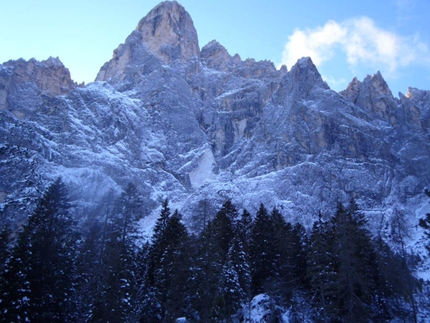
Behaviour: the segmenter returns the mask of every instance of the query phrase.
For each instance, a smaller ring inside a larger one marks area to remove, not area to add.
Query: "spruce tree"
[[[415,291],[410,284],[416,284],[415,279],[411,271],[405,261],[406,261],[402,254],[394,252],[386,242],[379,236],[375,243],[377,261],[381,275],[382,284],[378,291],[379,295],[383,297],[383,303],[384,307],[379,307],[379,310],[385,317],[392,318],[392,316],[402,319],[405,321],[417,321],[413,307],[406,306],[407,303],[411,303],[412,300],[411,295]]]
[[[168,243],[165,236],[169,218],[171,214],[170,208],[168,204],[168,200],[166,198],[162,204],[162,208],[159,216],[156,222],[151,240],[151,245],[149,253],[150,255],[148,258],[147,271],[145,279],[147,280],[146,285],[151,286],[155,286],[155,272],[157,267],[160,262],[165,249],[166,249]]]
[[[381,321],[387,320],[389,317],[384,290],[384,279],[382,275],[376,249],[370,233],[367,228],[367,221],[364,214],[360,209],[355,199],[351,199],[348,207],[346,211],[350,214],[351,227],[352,231],[350,232],[351,236],[349,238],[354,246],[355,250],[353,255],[354,259],[354,265],[359,278],[362,303],[372,320]]]
[[[276,250],[275,233],[275,229],[267,211],[263,204],[261,204],[256,216],[252,229],[251,236],[250,254],[252,278],[252,288],[254,295],[268,291],[270,285],[277,276],[279,272],[279,257]]]
[[[426,245],[426,247],[430,255],[430,213],[427,213],[425,217],[420,219],[419,222],[419,226],[423,228],[424,230],[424,235],[427,237],[428,241]],[[430,192],[427,188],[425,191],[425,193],[429,198],[430,196]]]
[[[8,266],[7,277],[9,284],[5,289],[2,301],[6,308],[5,320],[11,322],[17,322],[27,320],[37,322],[64,322],[73,321],[74,309],[74,294],[76,278],[76,258],[77,248],[76,243],[78,236],[68,210],[70,206],[66,187],[59,177],[55,182],[50,185],[38,202],[35,210],[24,227],[23,231],[19,236]]]
[[[188,292],[189,286],[188,282],[190,274],[189,263],[186,256],[188,247],[188,233],[181,219],[182,217],[177,210],[171,215],[167,200],[165,200],[154,230],[151,245],[148,250],[147,263],[147,269],[143,288],[145,296],[142,301],[146,305],[142,307],[141,318],[141,322],[150,322],[145,319],[149,318],[155,322],[157,317],[161,321],[172,322],[175,317],[183,316],[189,306],[190,301]]]
[[[240,307],[241,303],[246,299],[246,292],[241,288],[239,280],[239,275],[235,267],[233,260],[229,256],[227,260],[223,266],[222,271],[220,276],[219,289],[219,293],[217,299],[217,315],[212,318],[216,318],[219,321],[225,320],[229,320],[233,314],[235,314]]]
[[[335,239],[328,223],[322,220],[322,216],[320,213],[318,220],[314,223],[311,234],[309,244],[307,262],[307,273],[311,289],[313,302],[315,310],[315,320],[325,322],[332,322],[337,316],[337,287],[338,257],[335,248]]]
[[[31,270],[31,266],[29,260],[31,252],[27,241],[28,230],[24,230],[24,232],[20,233],[19,239],[12,251],[10,257],[5,264],[4,269],[1,275],[2,288],[1,289],[1,311],[2,315],[0,317],[2,322],[28,322],[33,316],[30,310],[30,299],[31,293],[30,284],[27,275]]]
[[[197,313],[197,320],[201,320],[203,322],[209,322],[212,314],[212,308],[216,298],[219,293],[219,280],[224,262],[223,250],[222,250],[214,232],[212,220],[200,234],[197,240],[197,251],[194,257],[194,264],[192,267],[192,301],[193,307]]]
[[[366,221],[364,215],[360,210],[356,202],[352,199],[349,206],[347,209],[340,203],[333,219],[333,232],[336,238],[336,249],[339,256],[339,263],[337,280],[338,304],[339,314],[341,318],[347,321],[354,319],[362,322],[366,322],[372,319],[386,319],[387,316],[385,302],[382,292],[382,288],[383,282],[378,263],[378,259],[369,233],[366,228]]]
[[[135,185],[131,183],[128,183],[125,189],[116,201],[113,213],[113,220],[115,227],[116,225],[115,231],[120,232],[120,239],[124,245],[125,241],[128,235],[132,234],[134,230],[134,226],[141,217],[142,213],[140,209],[142,205],[142,200],[139,194]]]
[[[248,252],[249,246],[250,244],[251,234],[253,222],[251,214],[245,209],[244,209],[241,215],[240,220],[236,229],[236,231],[235,235],[239,235],[239,236],[241,240],[244,245],[245,250]]]
[[[9,227],[5,226],[0,232],[0,274],[4,271],[6,264],[10,257],[10,239],[11,231]]]
[[[217,318],[221,320],[223,319],[230,320],[232,315],[237,313],[241,306],[246,304],[250,301],[251,283],[251,274],[248,257],[244,250],[242,242],[238,237],[234,237],[231,244],[227,257],[226,262],[224,263],[220,277],[219,290],[219,296],[222,301]]]
[[[306,274],[307,268],[306,262],[307,256],[308,238],[305,229],[301,223],[296,223],[293,227],[289,250],[289,256],[291,267],[291,274],[293,279],[292,284],[295,289],[299,289],[303,291],[308,289],[308,278]]]
[[[164,238],[168,242],[158,267],[155,273],[155,286],[158,290],[160,294],[160,299],[166,321],[172,321],[177,317],[183,316],[187,305],[187,283],[189,275],[189,263],[186,256],[188,245],[188,233],[182,221],[182,217],[176,209],[169,219],[166,229]]]
[[[137,291],[136,278],[136,251],[134,231],[137,222],[141,216],[141,199],[134,184],[128,184],[126,188],[115,201],[112,209],[105,217],[101,237],[101,241],[100,254],[98,262],[98,267],[94,267],[97,281],[96,289],[92,304],[91,317],[93,321],[102,321],[109,317],[114,321],[127,321],[132,314]]]
[[[336,251],[339,256],[339,265],[337,285],[338,291],[338,306],[341,317],[351,320],[353,315],[357,315],[359,312],[364,316],[364,320],[368,321],[368,311],[365,306],[367,300],[363,299],[364,293],[362,282],[362,273],[355,262],[357,249],[355,242],[355,235],[352,218],[343,205],[339,202],[337,211],[333,219],[333,231],[336,237]]]
[[[212,227],[212,232],[214,241],[218,246],[221,252],[221,262],[223,263],[225,260],[230,247],[230,244],[233,237],[234,230],[234,226],[237,222],[238,214],[236,209],[229,199],[222,206],[211,223]]]
[[[194,266],[192,266],[192,296],[191,296],[193,307],[197,314],[198,320],[204,321],[217,320],[226,315],[226,311],[230,313],[236,305],[226,303],[223,291],[227,290],[223,286],[230,284],[233,276],[238,278],[240,287],[249,293],[249,283],[246,282],[249,277],[249,270],[246,251],[248,238],[245,232],[247,229],[244,224],[235,207],[228,199],[222,206],[216,215],[199,235],[197,244],[198,246],[197,251],[193,257]],[[249,222],[249,217],[244,220]]]
[[[102,228],[98,222],[88,224],[88,231],[81,246],[77,264],[77,268],[79,275],[77,291],[77,306],[76,310],[77,314],[77,321],[92,321],[93,315],[93,307],[97,302],[100,290],[103,283],[102,275],[104,271],[103,262],[100,258],[100,250],[101,244]]]
[[[281,296],[286,300],[291,298],[294,285],[294,274],[293,270],[294,264],[294,256],[292,253],[292,242],[293,237],[292,232],[292,227],[291,223],[285,221],[285,220],[281,213],[275,208],[273,208],[270,217],[274,230],[274,235],[273,237],[276,256],[275,260],[277,264],[278,271],[276,274],[277,278],[273,282],[273,291],[276,291],[277,295]]]

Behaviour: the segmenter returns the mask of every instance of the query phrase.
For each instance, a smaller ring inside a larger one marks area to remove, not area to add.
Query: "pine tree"
[[[0,315],[2,312],[2,308],[1,306],[3,302],[3,296],[4,298],[3,292],[7,287],[10,283],[7,279],[7,275],[6,271],[10,269],[9,266],[9,262],[11,261],[10,238],[11,233],[9,227],[5,226],[0,233]]]
[[[126,321],[129,314],[132,310],[133,306],[133,298],[135,294],[134,259],[134,253],[132,245],[128,244],[124,245],[122,239],[114,235],[107,241],[103,265],[104,267],[104,279],[101,291],[101,295],[98,299],[99,303],[94,307],[101,312],[94,316],[102,320],[108,317],[113,321],[121,322]]]
[[[215,317],[218,321],[227,320],[234,314],[235,314],[240,307],[241,303],[245,300],[246,296],[245,291],[241,288],[239,280],[239,276],[237,272],[234,264],[231,259],[227,259],[226,263],[224,265],[220,276],[219,289],[218,301],[217,302],[218,309],[216,310],[217,314]]]
[[[223,205],[214,218],[207,225],[198,238],[198,250],[195,256],[195,265],[192,270],[193,282],[191,290],[194,290],[192,298],[193,307],[198,314],[199,320],[208,321],[220,316],[225,304],[220,289],[220,282],[224,266],[226,263],[228,255],[236,229],[239,228],[239,218],[237,210],[231,201],[227,200]]]
[[[241,300],[241,302],[247,302],[251,301],[251,282],[252,284],[251,273],[250,260],[249,255],[243,245],[243,242],[239,239],[234,239],[231,249],[232,250],[230,258],[232,261],[239,278],[239,286],[243,292]]]
[[[137,222],[141,216],[141,199],[134,184],[128,184],[126,188],[116,200],[110,213],[106,215],[102,232],[99,264],[99,268],[94,268],[99,276],[97,283],[96,293],[93,297],[91,316],[93,321],[103,321],[108,317],[114,321],[127,321],[133,310],[137,287],[135,283],[136,261],[134,229]]]
[[[429,240],[426,246],[427,249],[430,255],[430,213],[427,213],[425,217],[420,219],[419,222],[419,226],[423,228],[424,229],[424,233],[428,240]],[[430,196],[430,191],[426,189],[425,192],[425,193],[429,198]]]
[[[1,322],[28,322],[32,316],[30,310],[30,298],[31,292],[30,287],[30,283],[27,277],[27,273],[32,270],[29,263],[30,253],[31,252],[27,242],[28,230],[26,230],[20,234],[20,238],[11,253],[10,257],[5,264],[1,277],[2,286],[1,293]]]
[[[4,271],[6,264],[10,257],[10,239],[11,231],[9,227],[5,226],[0,232],[0,273]]]
[[[339,256],[339,263],[337,280],[338,304],[339,314],[344,320],[348,321],[353,319],[360,322],[366,322],[371,319],[383,320],[387,318],[387,313],[384,298],[382,293],[382,289],[383,282],[378,263],[378,259],[369,233],[366,228],[366,221],[364,215],[360,210],[356,202],[352,199],[349,206],[347,209],[340,203],[333,219],[333,231],[336,238],[336,249]]]
[[[308,278],[306,274],[307,268],[306,260],[307,258],[307,254],[308,238],[305,229],[301,223],[297,223],[293,225],[291,241],[289,256],[293,281],[292,283],[295,289],[299,289],[303,291],[308,289],[309,285]]]
[[[233,226],[236,225],[238,216],[236,209],[229,199],[222,206],[211,223],[212,227],[212,232],[214,241],[218,246],[221,252],[222,262],[224,262],[230,247],[230,244],[233,237],[234,230]]]
[[[176,209],[172,216],[166,199],[163,204],[160,214],[155,227],[151,245],[148,251],[146,276],[143,287],[145,296],[142,302],[148,305],[142,308],[141,318],[142,322],[147,322],[146,318],[152,318],[155,323],[157,316],[160,321],[172,322],[175,317],[182,316],[189,306],[188,290],[189,286],[187,283],[190,275],[189,264],[187,260],[188,238],[187,230],[181,220],[182,217]],[[151,304],[157,307],[147,307]]]
[[[253,223],[251,214],[245,209],[244,209],[241,215],[240,220],[236,229],[236,231],[235,235],[239,235],[239,236],[241,240],[244,245],[245,251],[248,252],[249,246],[250,244],[251,234]]]
[[[367,221],[364,214],[360,209],[355,199],[351,199],[348,207],[346,211],[350,214],[351,226],[352,229],[350,239],[355,249],[353,256],[354,258],[354,265],[358,274],[361,294],[361,300],[371,319],[378,321],[386,321],[389,317],[384,290],[384,279],[381,272],[376,249],[370,233],[367,228]]]
[[[266,209],[263,204],[261,204],[256,216],[252,229],[251,236],[250,254],[252,277],[252,288],[254,295],[261,293],[266,292],[270,284],[277,276],[279,272],[279,258],[277,254],[275,242],[275,229]]]
[[[168,244],[165,237],[165,233],[167,228],[169,218],[171,214],[167,199],[165,199],[162,204],[162,208],[159,216],[156,222],[151,240],[150,255],[148,258],[147,271],[145,279],[147,280],[146,284],[149,286],[155,286],[155,277],[154,277],[156,269],[161,260],[163,254]]]
[[[114,206],[119,201],[113,190],[109,190],[103,197],[95,209],[90,213],[91,219],[84,226],[85,229],[83,235],[84,239],[80,249],[80,255],[78,259],[78,269],[80,274],[80,278],[78,288],[78,305],[77,310],[79,320],[96,322],[104,319],[107,310],[105,304],[106,289],[110,263],[107,254],[107,245],[111,238],[114,226],[113,224]]]
[[[90,322],[93,316],[92,311],[93,306],[97,301],[102,284],[103,284],[102,279],[103,270],[102,265],[103,263],[100,258],[100,249],[102,229],[98,222],[88,224],[88,231],[81,246],[77,264],[77,270],[79,274],[77,293],[77,307],[76,309],[77,321]]]
[[[2,301],[7,310],[5,317],[6,321],[15,322],[28,320],[38,322],[65,322],[73,320],[74,302],[74,290],[76,278],[76,270],[75,265],[77,249],[76,245],[77,235],[73,228],[74,224],[70,217],[68,210],[70,206],[65,185],[60,178],[50,185],[38,203],[34,213],[30,216],[28,222],[19,236],[8,265],[7,278],[11,285],[6,286]]]
[[[290,299],[292,295],[292,291],[294,286],[294,271],[293,273],[294,261],[292,251],[292,227],[291,223],[285,221],[285,220],[281,213],[275,208],[273,208],[270,217],[274,230],[274,234],[273,238],[276,257],[277,269],[276,278],[273,282],[273,289],[277,295],[281,296],[285,299]]]
[[[200,232],[204,230],[208,223],[216,213],[216,207],[212,204],[211,200],[205,198],[200,200],[192,211],[190,215],[190,219],[189,223],[191,231],[196,232]]]
[[[338,266],[338,258],[335,249],[335,240],[328,222],[322,221],[322,215],[319,213],[319,219],[314,223],[310,238],[307,261],[307,274],[311,286],[312,296],[317,321],[332,322],[337,315],[336,303],[337,299],[336,289]]]
[[[417,287],[416,281],[412,275],[412,271],[408,263],[408,259],[410,256],[407,252],[405,246],[405,240],[409,235],[408,228],[405,222],[404,214],[396,210],[393,216],[391,225],[393,242],[397,243],[399,247],[400,251],[397,255],[402,259],[401,264],[402,277],[399,279],[403,281],[404,291],[407,299],[410,304],[412,317],[414,322],[417,322],[417,307],[415,299],[414,293]],[[421,221],[419,224],[423,222]]]
[[[114,208],[113,215],[114,215],[113,220],[114,224],[116,227],[115,231],[120,232],[120,239],[124,245],[126,239],[129,234],[133,233],[134,229],[133,225],[140,219],[142,213],[140,209],[142,205],[142,200],[139,194],[135,185],[131,183],[129,183],[118,199]]]
[[[165,234],[165,238],[168,243],[164,251],[159,267],[156,271],[155,276],[155,287],[160,291],[160,299],[162,303],[162,308],[164,308],[164,316],[168,321],[172,321],[176,317],[183,316],[185,308],[187,308],[187,282],[189,275],[189,264],[187,260],[186,254],[188,238],[188,234],[184,225],[181,221],[182,217],[176,209],[173,214],[169,219]]]
[[[369,318],[369,310],[370,300],[368,299],[369,293],[365,279],[363,276],[364,272],[362,260],[358,253],[359,253],[357,242],[358,239],[355,224],[351,215],[340,202],[337,211],[333,219],[333,230],[336,237],[336,250],[339,256],[339,264],[337,285],[338,291],[338,305],[340,316],[346,320],[351,320],[360,313],[360,321],[366,322]]]
[[[234,237],[231,244],[227,257],[226,262],[224,263],[220,277],[219,292],[219,296],[222,301],[218,309],[219,315],[216,317],[221,320],[225,319],[230,320],[232,315],[237,313],[241,306],[250,302],[251,282],[251,273],[249,265],[248,255],[245,253],[242,242],[239,238]]]
[[[378,291],[384,298],[384,304],[387,308],[383,308],[385,311],[396,317],[405,321],[411,321],[416,322],[417,320],[416,312],[413,307],[415,305],[412,301],[414,296],[410,294],[415,292],[416,281],[402,253],[394,252],[384,240],[380,236],[375,243],[377,254],[377,261],[381,275],[382,284]],[[405,305],[410,302],[411,308]],[[385,316],[389,316],[387,313]]]
[[[191,289],[191,296],[192,306],[197,313],[196,321],[209,322],[212,315],[212,308],[219,291],[218,285],[220,276],[224,262],[223,250],[222,250],[214,232],[212,220],[200,234],[197,240],[197,251],[194,258],[191,275],[192,286]]]

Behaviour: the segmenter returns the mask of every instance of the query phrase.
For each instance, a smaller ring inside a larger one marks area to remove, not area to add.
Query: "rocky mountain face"
[[[237,54],[233,56],[218,42],[212,41],[200,50],[196,31],[191,18],[182,6],[175,2],[166,1],[154,8],[114,52],[112,59],[102,67],[94,83],[79,88],[70,78],[70,74],[57,58],[41,62],[19,60],[0,64],[0,202],[3,222],[25,220],[31,209],[31,203],[48,183],[60,175],[70,186],[78,217],[84,217],[110,189],[118,191],[130,181],[137,185],[149,214],[159,206],[160,198],[169,198],[173,207],[180,209],[191,227],[193,221],[187,217],[205,200],[216,206],[229,198],[239,207],[244,207],[253,212],[261,202],[268,207],[277,207],[291,222],[298,221],[310,226],[320,210],[329,217],[338,202],[346,202],[353,196],[366,213],[375,233],[383,231],[393,215],[402,211],[410,228],[415,228],[420,209],[428,203],[422,191],[430,183],[429,158],[430,92],[414,89],[395,98],[379,72],[360,81],[354,78],[346,90],[338,93],[328,87],[309,57],[301,59],[288,72],[285,66],[278,71],[270,61],[242,60]]]

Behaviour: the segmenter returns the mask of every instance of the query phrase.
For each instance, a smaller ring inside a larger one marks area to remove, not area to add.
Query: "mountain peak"
[[[143,71],[153,70],[158,66],[160,61],[166,63],[170,63],[177,60],[184,61],[189,61],[195,58],[200,59],[200,54],[197,33],[192,20],[187,11],[179,4],[175,1],[166,1],[161,3],[152,10],[143,18],[139,22],[136,29],[127,38],[124,44],[119,45],[114,51],[113,58],[102,67],[96,79],[98,81],[108,81],[112,83],[116,83],[124,80],[127,76],[133,78],[133,72],[137,66],[141,66]],[[133,65],[132,69],[128,68]]]
[[[373,117],[381,118],[387,121],[393,125],[398,124],[394,114],[397,105],[390,89],[380,72],[379,71],[372,75],[367,75],[361,83],[355,76],[354,78],[345,90],[338,92],[344,97],[369,113]]]
[[[367,75],[361,83],[355,76],[346,89],[339,93],[354,103],[358,102],[357,101],[359,96],[362,89],[366,89],[371,95],[376,97],[382,96],[386,96],[393,100],[392,93],[388,85],[382,75],[378,70],[376,74],[371,75]]]
[[[201,55],[202,61],[204,61],[208,67],[217,69],[218,70],[227,70],[228,66],[232,59],[225,47],[223,47],[217,40],[213,40],[202,48]],[[240,56],[239,59],[240,62]]]
[[[364,84],[368,83],[372,88],[374,93],[378,95],[384,95],[393,98],[392,92],[391,91],[388,85],[379,70],[376,73],[371,76],[369,75],[365,78],[363,82]]]
[[[294,64],[289,73],[294,81],[301,84],[316,85],[320,87],[328,89],[328,85],[323,80],[317,68],[310,57],[304,57],[299,59],[295,65]]]
[[[352,81],[350,82],[345,90],[339,92],[342,96],[346,98],[355,104],[356,104],[359,95],[362,88],[362,82],[361,82],[356,78],[358,77],[354,77]]]
[[[175,1],[166,1],[161,3],[148,13],[149,14],[140,20],[136,29],[141,33],[142,40],[147,46],[149,51],[167,62],[177,59],[189,60],[194,57],[199,57],[199,47],[197,33],[192,20],[188,12],[180,4]]]

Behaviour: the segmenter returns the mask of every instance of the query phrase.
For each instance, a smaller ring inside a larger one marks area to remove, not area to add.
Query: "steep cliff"
[[[219,42],[212,41],[200,50],[196,31],[191,18],[182,6],[172,0],[160,4],[138,23],[137,27],[114,52],[113,58],[102,67],[94,83],[78,88],[71,80],[67,70],[57,58],[44,61],[10,61],[0,66],[0,161],[3,169],[0,175],[0,199],[3,222],[24,220],[29,213],[34,199],[48,182],[60,175],[73,188],[77,217],[86,216],[86,210],[93,208],[109,189],[118,190],[130,181],[136,184],[146,204],[148,215],[159,205],[160,198],[166,197],[187,216],[203,199],[217,205],[230,197],[237,206],[254,210],[262,202],[269,207],[276,206],[291,220],[310,225],[320,210],[329,216],[338,201],[345,202],[354,196],[368,216],[374,232],[382,232],[393,214],[399,210],[409,215],[408,225],[415,226],[419,210],[426,202],[423,191],[430,181],[429,121],[430,101],[428,91],[413,89],[396,99],[379,72],[360,81],[355,78],[344,92],[336,93],[327,86],[310,58],[303,58],[288,70],[285,66],[278,71],[270,61],[241,60],[238,54],[232,56]]]

